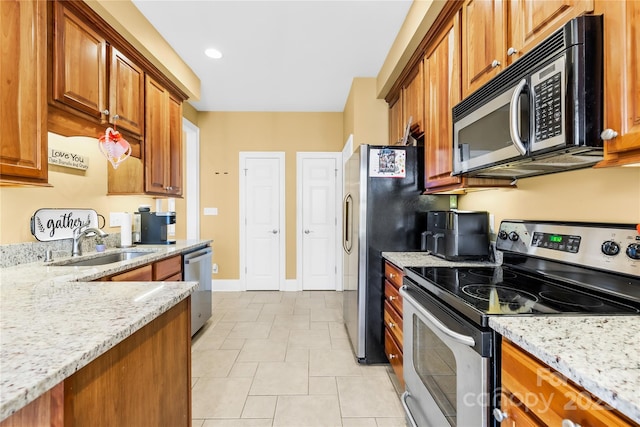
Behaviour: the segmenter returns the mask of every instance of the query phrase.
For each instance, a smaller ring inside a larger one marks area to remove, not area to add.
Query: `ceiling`
[[[411,5],[412,0],[290,0],[286,1],[210,0],[191,1],[169,0],[133,0],[134,4],[201,80],[201,100],[188,100],[198,111],[268,111],[343,112],[353,77],[376,77]],[[205,49],[212,47],[222,51],[223,58],[215,60],[204,55]]]

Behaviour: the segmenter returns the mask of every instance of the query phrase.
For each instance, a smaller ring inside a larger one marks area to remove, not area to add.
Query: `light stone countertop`
[[[382,252],[381,256],[400,268],[411,267],[432,267],[467,266],[482,266],[482,267],[499,265],[501,258],[501,252],[496,253],[498,262],[494,263],[485,261],[462,261],[458,262],[450,261],[444,259],[430,254],[427,252]]]
[[[522,317],[494,316],[489,319],[489,325],[500,334],[562,374],[634,421],[640,424],[640,316],[528,316]]]
[[[129,336],[191,294],[198,286],[197,282],[90,282],[96,279],[208,245],[210,240],[177,241],[175,245],[142,245],[125,250],[150,251],[147,255],[130,260],[99,266],[79,267],[49,266],[39,261],[0,269],[0,420],[7,418]],[[107,252],[119,251],[123,249],[112,249]],[[85,257],[96,256],[95,252]]]
[[[492,316],[488,324],[499,333],[611,406],[640,424],[640,316]],[[421,252],[383,252],[381,256],[401,268],[410,267],[425,267],[483,265],[493,265],[489,263],[452,262]]]

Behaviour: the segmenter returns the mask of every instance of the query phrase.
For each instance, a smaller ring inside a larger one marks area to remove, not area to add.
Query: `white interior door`
[[[241,153],[241,176],[245,178],[241,185],[242,192],[241,199],[241,227],[244,231],[244,243],[241,251],[244,255],[244,265],[240,265],[244,273],[245,290],[280,290],[284,282],[284,173],[284,153]]]
[[[299,259],[301,286],[303,290],[338,290],[338,251],[337,247],[338,239],[338,225],[342,223],[339,218],[339,179],[340,153],[298,153],[298,160],[299,191],[298,200],[300,213],[298,217],[299,247]]]

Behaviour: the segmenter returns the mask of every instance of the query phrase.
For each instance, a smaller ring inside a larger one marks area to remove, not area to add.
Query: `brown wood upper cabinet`
[[[140,139],[143,132],[144,104],[143,105],[144,74],[142,69],[109,43],[105,37],[94,28],[103,28],[95,16],[88,13],[75,2],[61,2],[57,1],[52,3],[52,29],[51,76],[50,117],[49,124],[50,130],[65,135],[86,135],[91,136],[100,134],[108,124],[115,124],[120,131],[127,131],[126,138]]]
[[[604,47],[605,57],[604,69],[605,79],[604,88],[605,100],[604,129],[609,130],[603,135],[605,152],[604,160],[595,167],[614,166],[640,163],[640,46],[638,42],[637,24],[640,20],[640,1],[615,1],[597,0],[595,13],[604,15]]]
[[[400,92],[398,97],[394,100],[389,103],[390,107],[389,114],[389,142],[392,146],[400,143],[403,137],[404,128],[403,123],[403,116],[402,112],[403,110],[402,93]]]
[[[451,175],[453,170],[452,145],[453,135],[452,124],[452,107],[461,101],[460,64],[461,47],[460,42],[460,11],[453,17],[434,38],[423,60],[424,78],[425,116],[425,187],[427,193],[447,192],[451,193],[464,192],[467,188],[485,187],[510,186],[510,181],[506,180],[481,178],[473,178]]]
[[[182,195],[182,172],[181,168],[182,162],[182,125],[182,102],[171,95],[169,91],[153,79],[147,75],[146,80],[146,113],[145,152],[145,192],[150,193],[168,195]]]
[[[402,89],[403,94],[402,97],[402,116],[401,139],[404,135],[404,131],[410,118],[411,120],[411,131],[412,135],[420,135],[424,133],[424,82],[422,61],[414,69],[407,82]]]
[[[46,68],[47,41],[46,22],[46,3],[38,1],[31,2],[17,1],[0,1],[0,26],[2,33],[0,48],[0,129],[0,183],[5,184],[29,184],[46,185],[48,180],[46,109],[46,77],[42,70]]]
[[[462,70],[462,95],[466,97],[523,55],[567,21],[586,12],[591,12],[594,8],[594,0],[466,0],[462,8],[462,37],[463,41]]]

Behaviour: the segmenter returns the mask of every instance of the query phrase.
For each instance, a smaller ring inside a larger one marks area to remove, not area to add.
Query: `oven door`
[[[456,314],[449,311],[421,289],[405,278],[405,283],[400,292],[403,298],[403,311],[404,359],[403,366],[406,391],[402,397],[402,402],[412,427],[469,426],[489,426],[490,394],[491,334],[478,329]]]

